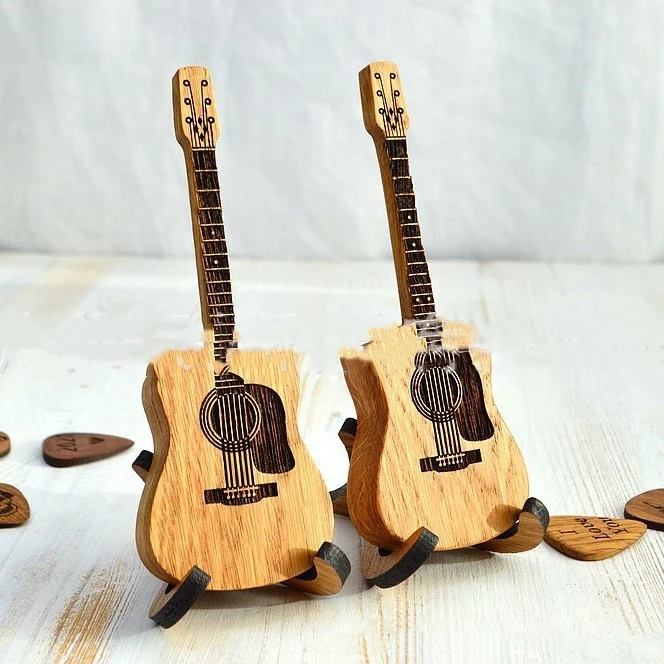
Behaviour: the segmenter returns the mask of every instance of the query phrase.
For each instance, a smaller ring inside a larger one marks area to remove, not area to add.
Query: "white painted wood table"
[[[664,532],[648,531],[641,541],[615,558],[590,564],[566,558],[544,544],[535,551],[513,556],[466,551],[437,554],[405,584],[388,591],[365,587],[358,570],[359,540],[347,519],[337,518],[336,538],[355,566],[341,596],[317,600],[280,587],[251,591],[207,594],[177,626],[167,631],[154,627],[145,613],[160,585],[141,565],[134,546],[134,521],[142,484],[129,467],[136,453],[152,444],[139,397],[147,360],[163,349],[193,346],[201,337],[193,260],[164,260],[1,255],[0,270],[0,427],[12,437],[13,451],[0,461],[0,480],[20,487],[32,505],[32,519],[20,528],[0,530],[0,662],[409,662],[664,662]],[[643,490],[664,486],[664,266],[596,266],[466,262],[432,264],[440,314],[477,324],[481,344],[493,351],[495,398],[522,448],[530,470],[532,494],[540,497],[554,514],[621,516],[625,500]],[[395,323],[399,312],[391,264],[266,263],[233,261],[238,326],[244,346],[292,345],[306,353],[301,418],[304,435],[331,488],[342,483],[347,465],[336,432],[344,418],[354,414],[337,358],[337,349],[365,342],[369,327]],[[136,440],[133,450],[97,463],[65,469],[50,468],[41,459],[41,442],[47,435],[68,430],[113,433]]]

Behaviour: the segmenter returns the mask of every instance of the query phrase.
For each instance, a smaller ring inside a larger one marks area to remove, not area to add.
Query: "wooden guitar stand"
[[[363,575],[370,584],[383,588],[388,588],[397,585],[405,580],[420,568],[433,552],[439,540],[438,536],[425,527],[421,527],[402,543],[400,547],[392,551],[377,547],[364,540],[361,558],[361,567]],[[537,547],[543,540],[549,521],[549,513],[544,504],[537,498],[531,497],[526,500],[514,525],[497,537],[473,547],[487,551],[498,553],[516,553],[528,551]],[[353,418],[346,418],[339,432],[339,437],[347,451],[350,461],[357,429],[357,420]],[[346,484],[331,492],[335,514],[349,517],[346,495]]]
[[[327,541],[322,543],[312,561],[311,567],[298,576],[283,582],[287,586],[312,595],[334,595],[341,590],[350,572],[351,567],[348,558],[341,549],[332,543]],[[158,625],[164,628],[168,628],[176,624],[189,610],[206,589],[211,579],[208,574],[197,566],[193,566],[186,576],[177,585],[165,583],[155,598],[149,610],[149,617]],[[145,483],[152,464],[153,453],[143,449],[132,465],[133,470]]]

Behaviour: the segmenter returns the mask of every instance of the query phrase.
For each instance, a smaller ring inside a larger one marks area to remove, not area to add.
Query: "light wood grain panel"
[[[351,518],[363,537],[376,546],[395,548],[423,525],[439,537],[436,551],[475,545],[500,534],[512,526],[528,494],[528,479],[520,452],[493,401],[490,378],[491,371],[490,356],[485,351],[471,350],[472,359],[482,379],[486,409],[496,431],[491,439],[478,442],[462,442],[463,449],[478,448],[482,450],[482,461],[452,473],[421,472],[419,459],[436,454],[430,422],[422,417],[413,404],[409,388],[415,354],[427,347],[412,325],[371,331],[372,341],[360,351],[342,351],[342,362],[358,413],[358,430],[350,463],[348,487],[348,507]]]
[[[139,509],[136,531],[139,553],[146,567],[164,581],[180,581],[195,564],[211,576],[210,590],[226,590],[256,587],[287,580],[307,570],[321,544],[332,537],[333,519],[330,498],[321,476],[299,436],[296,423],[299,382],[295,354],[291,351],[230,351],[228,359],[229,370],[243,377],[248,384],[253,382],[270,387],[278,393],[285,408],[288,439],[295,461],[294,470],[278,475],[264,475],[256,471],[256,483],[277,481],[278,498],[265,498],[254,504],[231,506],[204,503],[203,490],[224,486],[224,462],[219,450],[206,439],[199,425],[200,404],[214,384],[212,355],[204,351],[166,351],[150,365],[144,387],[143,398],[155,442],[155,454]]]

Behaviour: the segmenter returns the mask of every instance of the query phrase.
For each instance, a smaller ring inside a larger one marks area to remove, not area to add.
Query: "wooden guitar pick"
[[[596,561],[605,559],[613,556],[635,543],[642,536],[646,529],[645,525],[639,521],[603,517],[559,516],[550,517],[549,525],[544,538],[548,544],[560,552],[575,559],[587,561]]]
[[[29,519],[30,513],[28,502],[22,493],[12,485],[0,483],[0,527],[17,526],[23,524]]]
[[[124,451],[133,445],[133,441],[126,438],[102,434],[84,433],[61,433],[46,438],[43,443],[43,458],[49,465],[57,467],[67,467],[91,462],[109,457]]]
[[[624,514],[625,518],[635,519],[644,523],[649,528],[657,530],[664,530],[664,489],[654,489],[638,495],[628,501],[625,507]]]
[[[11,445],[9,436],[5,432],[0,432],[0,457],[2,457],[9,453]]]

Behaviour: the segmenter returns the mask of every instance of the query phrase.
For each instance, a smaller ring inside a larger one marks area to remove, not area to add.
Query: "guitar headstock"
[[[365,127],[374,139],[391,138],[405,138],[409,124],[409,120],[401,86],[398,68],[396,64],[384,61],[378,61],[370,64],[359,72],[359,79],[364,123]]]
[[[176,137],[182,147],[194,149],[199,148],[214,149],[219,133],[214,95],[210,77],[208,70],[202,67],[191,66],[178,69],[172,80],[174,120]]]

